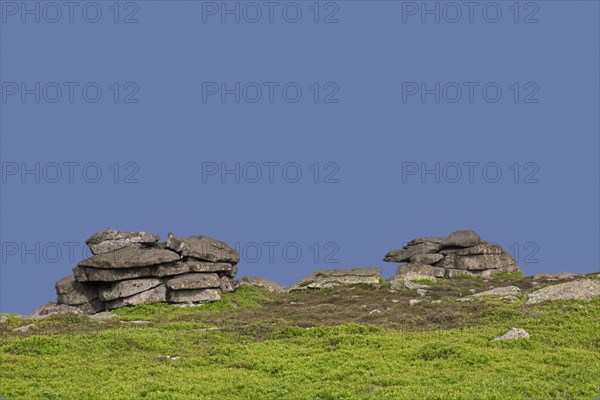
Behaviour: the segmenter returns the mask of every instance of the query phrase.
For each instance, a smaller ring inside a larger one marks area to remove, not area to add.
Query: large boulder
[[[109,301],[131,296],[148,290],[158,286],[163,283],[162,279],[154,278],[145,278],[141,279],[136,279],[120,281],[100,289],[99,292],[99,298],[103,301]]]
[[[410,263],[402,264],[398,266],[396,273],[393,278],[393,280],[418,280],[420,279],[433,280],[444,277],[446,271],[442,268],[424,264]]]
[[[220,288],[220,281],[219,276],[215,273],[190,273],[188,274],[180,275],[167,281],[167,288],[170,290],[203,289],[208,288]]]
[[[76,306],[72,306],[65,304],[58,304],[54,302],[50,302],[41,306],[32,313],[29,318],[39,319],[43,319],[53,315],[66,314],[76,314],[81,315],[85,314]]]
[[[237,282],[237,286],[243,286],[245,285],[258,287],[265,290],[270,292],[283,293],[287,292],[285,286],[265,278],[259,277],[243,277]]]
[[[342,285],[365,284],[375,285],[379,284],[382,272],[381,268],[354,268],[352,269],[335,269],[323,270],[312,273],[300,282],[291,287],[290,291],[296,290],[329,288]]]
[[[78,266],[83,267],[106,269],[114,269],[125,268],[142,267],[178,261],[181,257],[173,251],[149,247],[129,246],[114,251],[109,253],[97,254],[79,263]]]
[[[179,238],[170,233],[168,233],[167,247],[185,257],[192,257],[198,260],[214,262],[222,262],[236,264],[239,262],[239,253],[235,249],[230,247],[223,242],[206,236],[192,236],[186,239]]]
[[[74,280],[84,283],[89,282],[112,282],[130,279],[153,276],[153,267],[133,268],[107,269],[100,269],[98,268],[77,266],[73,268]]]
[[[62,304],[75,306],[87,303],[99,297],[98,288],[97,286],[89,285],[84,284],[75,280],[73,276],[68,276],[56,282],[55,287],[57,294],[57,299],[59,304]]]
[[[535,304],[553,300],[575,299],[588,300],[596,297],[600,297],[600,281],[589,279],[581,279],[573,281],[559,284],[546,287],[533,292],[529,294],[526,304]]]
[[[143,232],[130,232],[120,231],[113,229],[106,229],[92,235],[86,242],[93,254],[102,254],[111,252],[135,244],[151,244],[157,242],[160,238],[159,236],[151,233]]]

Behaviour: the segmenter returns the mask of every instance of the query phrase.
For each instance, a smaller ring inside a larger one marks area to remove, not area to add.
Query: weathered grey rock
[[[0,315],[0,324],[3,324],[7,322],[8,321],[8,317],[4,315]]]
[[[135,244],[151,244],[157,242],[160,238],[159,236],[151,233],[141,232],[128,232],[111,229],[106,229],[96,233],[86,240],[86,241],[93,254],[102,254],[111,252]]]
[[[443,247],[471,247],[476,246],[485,242],[480,238],[478,234],[471,230],[462,230],[451,233],[447,238],[445,238],[442,243],[441,243]]]
[[[227,276],[221,276],[219,277],[220,283],[220,288],[222,293],[225,292],[233,292],[235,289],[235,284],[232,278]]]
[[[412,281],[408,280],[403,283],[403,285],[407,288],[412,290],[421,289],[428,289],[431,287],[430,285],[420,284],[413,283]]]
[[[73,270],[75,279],[80,282],[111,282],[146,277],[163,277],[179,275],[194,272],[220,272],[229,276],[234,276],[238,269],[234,265],[227,263],[212,263],[204,261],[200,261],[188,258],[186,261],[177,261],[148,267],[136,268],[102,269],[76,266]]]
[[[259,277],[243,277],[237,282],[237,286],[241,286],[246,285],[258,287],[266,290],[270,292],[283,293],[287,292],[285,286],[265,278]]]
[[[86,284],[76,281],[73,276],[68,276],[56,282],[55,287],[58,299],[58,303],[69,305],[78,305],[90,302],[98,297],[98,286]]]
[[[215,273],[188,273],[190,274],[179,275],[167,281],[167,288],[171,290],[203,289],[206,288],[220,288],[220,281],[219,276]]]
[[[169,291],[167,295],[167,301],[177,303],[204,302],[215,301],[220,300],[221,294],[219,289],[193,289],[189,290],[177,290]]]
[[[409,305],[411,305],[411,306],[422,302],[424,300],[416,299],[413,299],[409,300]]]
[[[427,291],[424,289],[417,289],[417,293],[420,297],[424,297],[425,296]]]
[[[83,315],[83,312],[77,307],[64,304],[58,304],[54,302],[50,302],[41,306],[33,312],[30,316],[30,318],[43,319],[53,315],[63,314],[70,313],[74,314]]]
[[[457,250],[453,253],[459,256],[476,255],[493,255],[491,254],[498,255],[504,253],[504,251],[499,245],[495,244],[486,243],[475,246],[465,248]]]
[[[453,258],[454,260],[453,268],[472,271],[493,269],[504,272],[516,272],[520,271],[513,259],[508,253],[504,253],[500,254],[480,255],[460,256],[453,254],[445,257],[442,261],[442,263],[449,258]]]
[[[99,290],[99,298],[103,301],[109,301],[132,296],[138,293],[144,292],[150,289],[158,286],[163,283],[162,279],[154,278],[143,278],[141,279],[123,280],[104,287]]]
[[[413,239],[412,241],[408,242],[407,246],[408,246],[425,243],[442,244],[446,238],[442,237],[425,237],[421,238]]]
[[[588,300],[600,296],[600,281],[588,279],[581,279],[546,287],[535,291],[529,294],[526,304],[535,304],[553,300],[573,299]]]
[[[192,236],[186,239],[179,238],[170,233],[166,244],[168,248],[175,251],[183,256],[192,257],[199,260],[214,262],[224,262],[234,264],[239,263],[239,253],[235,249],[228,246],[223,242],[206,236]]]
[[[27,332],[30,330],[37,329],[37,326],[34,324],[29,324],[27,325],[26,325],[13,329],[13,331],[18,332],[26,333]]]
[[[351,269],[337,269],[321,270],[313,273],[300,282],[290,287],[290,291],[309,289],[321,289],[334,287],[342,285],[365,284],[378,285],[381,277],[382,268],[353,268]]]
[[[435,254],[420,254],[410,257],[410,263],[424,264],[431,265],[436,263],[443,259],[444,257],[443,255],[438,253],[433,253]]]
[[[517,295],[521,294],[521,289],[516,286],[508,286],[506,287],[502,287],[496,288],[482,292],[471,295],[472,297],[487,296],[500,296],[513,295]]]
[[[406,264],[399,265],[395,275],[393,278],[395,280],[412,280],[427,279],[434,280],[438,278],[444,277],[445,271],[443,268],[422,264],[408,263]]]
[[[512,340],[524,338],[522,339],[528,339],[531,335],[523,329],[519,328],[512,328],[510,331],[503,335],[499,337],[493,339],[490,341],[497,341]]]
[[[389,262],[397,262],[408,261],[412,257],[416,255],[425,254],[435,253],[439,251],[441,247],[439,244],[433,243],[418,243],[420,244],[408,245],[401,249],[392,250],[388,252],[384,258],[384,261]]]
[[[78,266],[83,267],[106,269],[113,269],[126,268],[143,267],[178,261],[181,257],[176,253],[169,250],[165,250],[149,247],[130,246],[119,249],[109,253],[97,254],[79,263]]]
[[[153,276],[153,271],[152,267],[133,268],[111,269],[104,269],[75,266],[73,270],[75,280],[79,282],[112,282],[130,279]]]
[[[98,321],[104,320],[108,320],[117,317],[117,315],[111,312],[105,311],[90,315],[87,317],[93,320],[100,320]]]
[[[106,302],[105,305],[107,309],[113,309],[128,306],[142,304],[151,304],[166,301],[166,289],[165,285],[161,285],[148,290],[134,295],[129,297],[121,298],[114,300]]]

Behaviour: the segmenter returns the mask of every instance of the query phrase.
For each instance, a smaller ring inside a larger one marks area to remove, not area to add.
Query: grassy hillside
[[[531,290],[533,281],[529,279],[484,280],[478,279],[441,280],[433,284],[425,297],[420,298],[414,290],[403,289],[391,294],[385,281],[379,289],[357,286],[287,294],[274,294],[244,286],[215,303],[186,308],[163,304],[126,308],[115,311],[118,317],[107,321],[94,321],[84,316],[61,315],[34,322],[39,329],[20,334],[11,330],[32,321],[10,316],[8,322],[0,325],[0,396],[8,399],[336,399],[598,399],[600,378],[600,299],[589,301],[559,301],[524,307],[523,301],[508,303],[490,299],[461,302],[457,298],[495,286],[517,285],[526,292]],[[525,328],[531,335],[531,339],[508,342],[489,342],[513,327]],[[408,300],[417,298],[424,302],[410,306]]]

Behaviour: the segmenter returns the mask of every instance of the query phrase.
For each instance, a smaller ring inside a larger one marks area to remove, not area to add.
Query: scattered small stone
[[[177,306],[181,308],[194,307],[202,306],[206,303],[197,303],[189,302],[191,303],[187,303],[177,304]]]
[[[532,282],[532,286],[538,286],[539,284],[539,282]]]
[[[7,322],[8,318],[7,316],[3,315],[1,316],[0,317],[0,323],[2,324]]]
[[[417,289],[417,293],[420,297],[424,297],[425,296],[427,291],[423,289]]]
[[[432,300],[431,303],[440,303],[443,301],[439,300]]]
[[[360,298],[360,296],[358,295],[352,295],[351,298]]]
[[[392,302],[394,303],[398,303],[401,301],[397,299],[393,299]]]
[[[387,293],[393,294],[397,293],[397,290],[391,289],[387,291],[389,292]]]
[[[411,305],[411,306],[419,303],[423,301],[422,300],[416,299],[412,299],[410,300],[409,301],[409,305]]]
[[[208,331],[219,330],[222,328],[214,327],[211,327],[207,328],[200,328],[197,330],[202,331]]]
[[[375,309],[371,311],[370,310],[369,315],[377,314],[381,314],[382,313],[379,309]]]
[[[471,298],[470,298],[458,298],[457,301],[462,302],[470,302],[475,300]]]
[[[475,293],[477,291],[474,289],[469,289],[470,294],[471,293]]]
[[[516,295],[521,293],[521,289],[515,286],[507,286],[509,287],[505,287],[495,288],[490,290],[475,294],[471,295],[472,297],[487,296],[495,296]]]
[[[293,305],[302,305],[305,303],[297,302],[291,302],[288,304]]]
[[[180,357],[178,356],[160,355],[159,358],[162,359],[168,359],[174,361],[176,361],[180,359]]]
[[[530,336],[530,334],[523,329],[519,328],[513,328],[505,334],[496,338],[495,338],[490,341],[495,341],[514,340],[523,338],[527,340]]]
[[[521,300],[517,297],[512,295],[507,295],[509,296],[504,296],[499,298],[500,301],[511,302],[515,302]]]
[[[37,329],[37,326],[34,324],[28,324],[14,329],[12,330],[16,332],[20,332],[24,333],[27,332],[31,329]]]

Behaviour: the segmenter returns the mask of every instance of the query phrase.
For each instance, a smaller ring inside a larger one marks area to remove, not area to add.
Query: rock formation
[[[398,268],[394,279],[399,280],[424,279],[434,279],[444,277],[454,278],[466,274],[487,277],[496,272],[521,272],[512,257],[499,246],[482,240],[474,231],[467,230],[454,232],[446,237],[429,237],[414,239],[401,249],[389,251],[383,259],[388,262],[404,262]]]
[[[58,305],[72,306],[85,314],[89,314],[130,305],[149,304],[160,302],[183,303],[200,303],[219,300],[222,292],[232,292],[235,287],[233,278],[237,272],[238,252],[224,243],[206,236],[194,236],[184,239],[169,233],[167,243],[158,243],[159,235],[143,232],[124,232],[111,229],[106,229],[91,236],[86,242],[94,255],[78,264],[73,270],[73,276],[65,277],[56,283]]]

